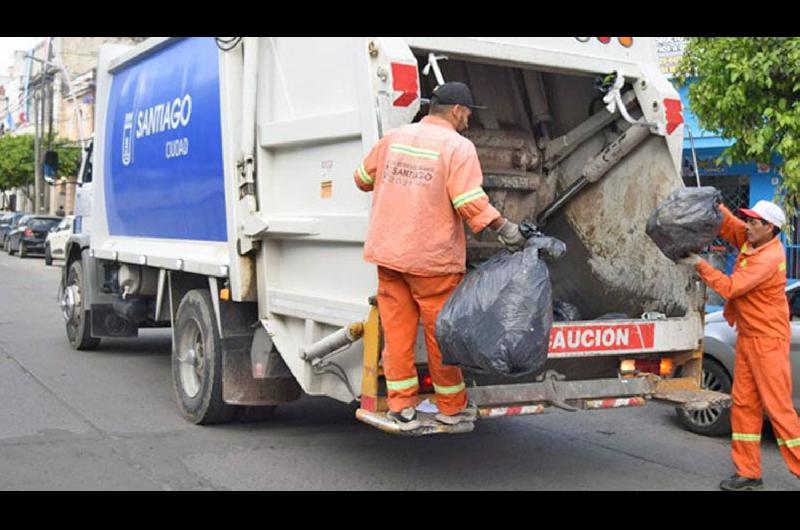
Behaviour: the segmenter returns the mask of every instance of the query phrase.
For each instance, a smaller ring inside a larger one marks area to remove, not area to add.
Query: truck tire
[[[678,406],[676,410],[679,420],[686,429],[700,435],[716,437],[730,434],[731,428],[730,415],[732,410],[728,407],[712,407],[699,411],[688,412]],[[703,357],[702,387],[707,389],[730,394],[732,387],[732,378],[720,363],[709,357]]]
[[[45,248],[44,256],[44,260],[45,264],[49,266],[52,265],[53,261],[51,252],[50,247],[50,245],[46,245]]]
[[[193,289],[186,293],[179,304],[174,324],[175,330],[175,342],[172,355],[172,365],[173,385],[179,409],[184,418],[193,423],[202,425],[228,422],[232,420],[237,412],[237,406],[226,404],[222,398],[222,369],[223,353],[210,293],[207,289]]]
[[[66,329],[69,342],[74,349],[83,351],[96,349],[100,342],[99,338],[92,337],[90,333],[90,312],[85,308],[83,295],[84,291],[83,280],[82,262],[78,260],[71,264],[68,272],[66,288],[62,297],[62,307],[66,321]],[[73,307],[70,312],[66,307],[66,301],[69,295],[67,289],[71,291]]]
[[[20,241],[19,248],[18,258],[23,259],[28,256],[27,255],[27,250],[23,241]]]

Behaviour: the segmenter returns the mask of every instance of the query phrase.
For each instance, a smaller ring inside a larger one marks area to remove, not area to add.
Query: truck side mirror
[[[43,179],[49,184],[54,184],[58,171],[59,161],[58,152],[50,150],[52,151],[46,151],[44,156],[43,171]]]

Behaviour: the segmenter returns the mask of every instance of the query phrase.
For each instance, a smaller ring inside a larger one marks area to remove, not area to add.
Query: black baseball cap
[[[483,106],[475,105],[471,91],[467,85],[461,82],[447,82],[435,88],[430,99],[430,103],[434,105],[459,105],[468,107],[472,109],[487,109]]]

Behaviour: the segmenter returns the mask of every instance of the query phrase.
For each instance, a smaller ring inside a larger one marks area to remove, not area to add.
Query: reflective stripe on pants
[[[414,349],[420,317],[423,325],[428,356],[428,366],[435,388],[439,410],[448,415],[457,413],[466,406],[466,393],[460,368],[442,365],[441,353],[435,338],[436,319],[442,307],[462,278],[464,274],[452,274],[443,276],[425,277],[403,273],[378,266],[378,305],[384,337],[384,347],[382,358],[387,385],[389,409],[399,411],[406,407],[418,405],[418,388]]]

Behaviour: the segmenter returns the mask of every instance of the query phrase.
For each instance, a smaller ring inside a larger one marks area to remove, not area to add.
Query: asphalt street
[[[40,257],[20,259],[0,251],[0,490],[465,490],[712,490],[733,471],[727,438],[707,438],[683,431],[671,407],[654,403],[638,408],[569,413],[560,411],[538,416],[479,421],[473,434],[442,435],[411,439],[394,437],[357,422],[354,406],[312,396],[278,408],[273,418],[209,427],[191,426],[178,414],[170,380],[170,330],[144,330],[138,339],[104,340],[97,351],[79,352],[70,348],[55,297],[61,264],[47,267]],[[764,478],[767,490],[800,491],[800,482],[787,471],[771,434],[763,441]]]

